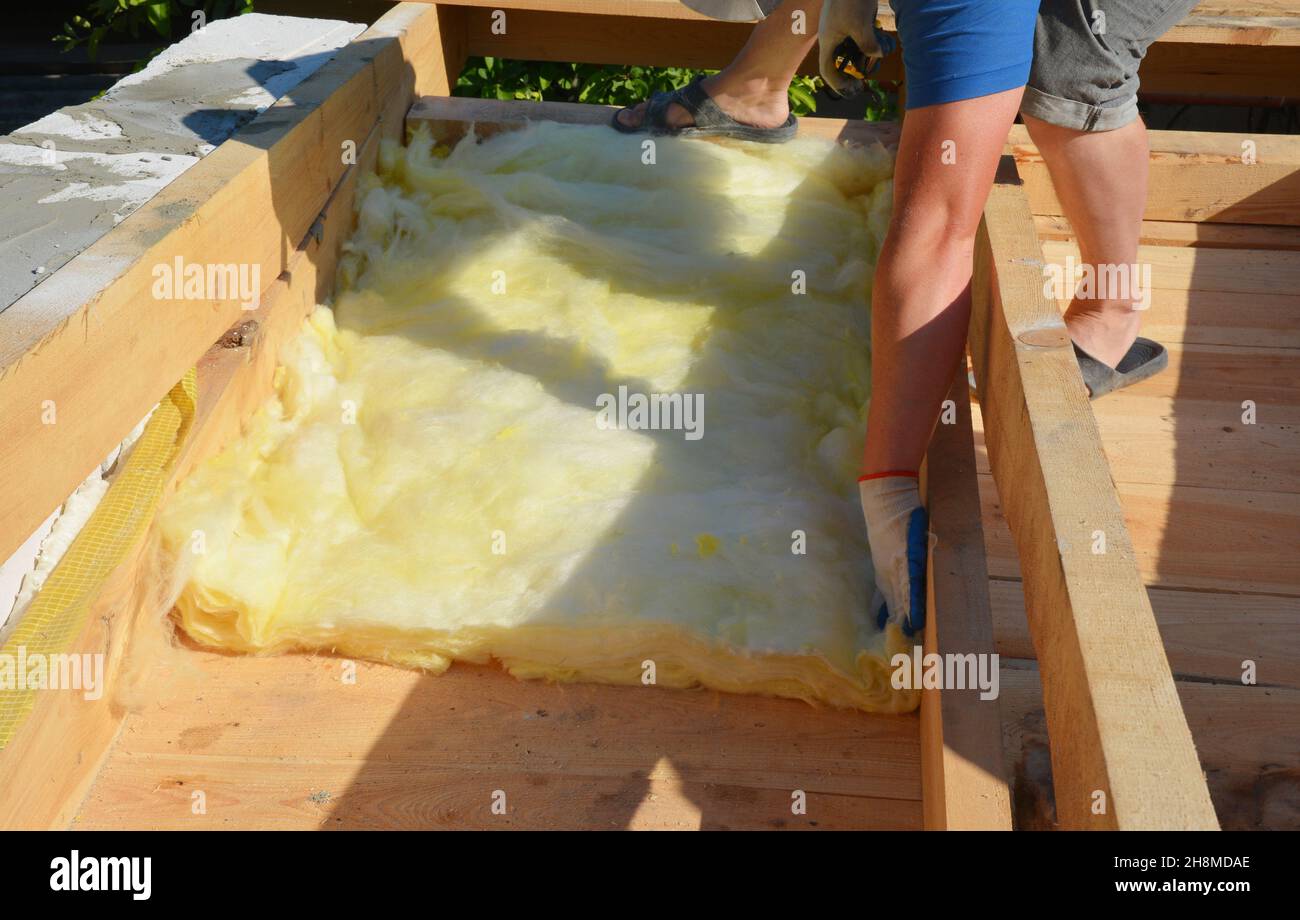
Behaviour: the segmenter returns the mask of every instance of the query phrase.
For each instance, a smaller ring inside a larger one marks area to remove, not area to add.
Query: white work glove
[[[819,49],[820,73],[831,90],[842,96],[852,96],[863,90],[862,80],[842,73],[835,68],[835,51],[846,38],[852,38],[867,57],[880,58],[883,54],[876,36],[875,25],[879,0],[825,0],[820,16],[818,43]]]
[[[906,636],[913,636],[924,627],[926,598],[925,580],[929,546],[927,513],[921,504],[917,476],[885,475],[861,480],[859,484],[876,581],[876,593],[870,612],[882,629],[889,620],[897,623]]]

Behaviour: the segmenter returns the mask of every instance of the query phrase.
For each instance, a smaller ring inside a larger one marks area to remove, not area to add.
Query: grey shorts
[[[1137,118],[1138,69],[1151,43],[1185,17],[1199,0],[1042,0],[1036,27],[1034,57],[1021,108],[1023,113],[1055,125],[1082,131],[1107,131],[1122,127]]]

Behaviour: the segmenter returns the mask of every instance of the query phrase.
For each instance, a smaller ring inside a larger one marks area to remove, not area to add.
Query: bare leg
[[[703,88],[723,111],[740,122],[762,128],[779,127],[789,117],[788,88],[799,66],[816,42],[822,0],[785,0],[773,13],[757,25],[743,49],[724,70],[703,80]],[[672,126],[679,127],[692,125],[692,117],[686,110],[674,104],[668,108],[667,119]],[[644,115],[645,103],[618,115],[620,122],[631,128],[639,125]],[[805,34],[797,34],[793,31],[794,11],[804,11]]]
[[[1022,88],[978,98],[911,110],[906,114],[895,170],[893,215],[874,276],[872,328],[872,393],[863,470],[867,474],[919,468],[942,404],[962,354],[969,322],[972,260],[978,223],[992,184],[1005,139],[1019,106]]]
[[[1146,130],[1140,119],[1113,131],[1088,133],[1060,127],[1025,115],[1026,126],[1048,165],[1057,195],[1076,236],[1083,263],[1094,266],[1136,266],[1141,225],[1147,193],[1149,151]],[[1073,298],[1065,317],[1072,338],[1080,347],[1112,368],[1124,357],[1139,332],[1140,314],[1135,308],[1131,289],[1119,297]]]

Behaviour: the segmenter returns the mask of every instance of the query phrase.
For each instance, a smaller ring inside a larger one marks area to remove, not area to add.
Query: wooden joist
[[[1210,828],[1218,826],[1144,587],[1091,412],[1060,314],[1043,292],[1043,260],[1029,207],[1012,159],[1006,157],[987,204],[978,239],[970,340],[990,461],[1019,555],[1030,628],[1041,667],[1058,813],[1063,826],[1077,828]]]
[[[559,102],[512,102],[458,97],[426,96],[415,100],[407,115],[408,130],[420,125],[426,126],[435,140],[445,144],[453,144],[462,138],[473,125],[477,136],[486,137],[503,130],[516,130],[538,120],[583,125],[607,125],[618,107]],[[899,131],[897,123],[810,117],[799,121],[799,136],[817,137],[853,146],[869,146],[877,144],[890,148],[897,146]]]
[[[993,662],[995,649],[988,586],[966,376],[964,371],[956,376],[949,394],[954,412],[952,422],[937,425],[922,475],[932,537],[927,568],[927,615],[924,642],[924,654]],[[1011,829],[1010,793],[1004,768],[999,701],[995,696],[985,700],[977,686],[924,691],[920,714],[923,818],[927,830]]]

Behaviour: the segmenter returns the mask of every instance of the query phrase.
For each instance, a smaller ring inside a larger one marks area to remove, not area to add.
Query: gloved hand
[[[876,581],[876,594],[870,611],[882,629],[891,620],[899,624],[905,636],[912,637],[924,627],[926,608],[926,575],[928,556],[928,515],[921,503],[916,475],[886,475],[863,478],[859,483]]]
[[[819,48],[820,73],[830,89],[842,96],[851,96],[863,91],[863,81],[837,71],[834,61],[836,50],[845,38],[852,38],[864,54],[872,58],[881,58],[884,54],[876,35],[875,24],[879,0],[824,0],[820,18],[818,42]]]

